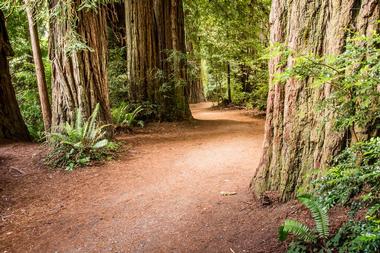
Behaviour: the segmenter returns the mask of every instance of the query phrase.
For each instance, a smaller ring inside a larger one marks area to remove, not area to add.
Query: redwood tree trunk
[[[168,57],[172,55],[173,51],[182,53],[186,52],[184,32],[184,21],[182,1],[178,0],[125,0],[126,17],[127,53],[130,100],[134,102],[149,102],[158,105],[158,113],[157,117],[161,120],[182,120],[190,117],[190,112],[188,102],[188,86],[186,72],[186,62],[183,57]]]
[[[293,197],[298,188],[307,184],[306,175],[316,168],[322,170],[331,162],[332,157],[345,146],[349,135],[335,131],[332,125],[333,114],[327,109],[322,112],[317,112],[316,108],[319,102],[330,94],[332,88],[328,85],[320,89],[311,89],[308,81],[303,81],[292,79],[280,84],[274,82],[274,75],[292,65],[292,56],[289,56],[284,67],[279,56],[274,58],[269,63],[270,77],[271,81],[267,107],[267,115],[264,146],[264,152],[260,164],[250,186],[258,196],[267,191],[279,191],[282,200],[287,200]],[[303,53],[311,52],[321,55],[338,53],[343,50],[348,29],[352,29],[363,34],[368,34],[372,31],[378,29],[377,21],[380,17],[380,5],[378,0],[333,0],[329,1],[323,0],[314,1],[304,0],[273,0],[270,18],[271,32],[271,43],[284,43],[293,50]]]
[[[206,101],[204,93],[204,89],[202,81],[201,59],[199,58],[195,55],[192,41],[188,41],[187,46],[188,53],[189,57],[193,60],[194,68],[192,71],[194,71],[193,75],[189,78],[189,103],[198,103]]]
[[[9,42],[7,31],[6,29],[4,16],[2,11],[0,9],[0,139],[30,140],[29,134],[21,115],[17,102],[14,89],[11,82],[11,78],[9,70],[9,65],[7,57],[12,56],[13,52]]]
[[[189,81],[189,103],[197,103],[204,102],[206,101],[204,93],[204,89],[201,77],[199,76],[194,79]],[[200,73],[199,74],[200,76]]]
[[[55,18],[51,20],[50,27],[50,57],[52,61],[52,96],[53,100],[52,105],[52,126],[56,129],[64,123],[73,121],[77,110],[81,112],[84,118],[88,118],[94,110],[95,106],[99,103],[101,109],[100,114],[100,119],[105,123],[110,123],[111,121],[107,75],[107,42],[106,19],[106,12],[104,7],[99,7],[95,10],[89,9],[78,10],[81,0],[73,0],[71,4],[64,8],[59,8],[65,12],[60,14],[65,18],[62,20]],[[50,4],[51,10],[63,2],[57,0],[53,0]],[[69,41],[75,37],[84,41],[73,43]],[[83,49],[77,50],[72,48],[79,45]],[[76,18],[72,20],[68,17],[71,13]],[[75,22],[74,26],[69,22]],[[87,48],[83,48],[85,44]]]
[[[41,108],[43,119],[45,131],[48,132],[51,126],[51,120],[52,116],[50,103],[49,99],[47,86],[45,76],[45,71],[42,59],[38,33],[36,24],[34,18],[33,12],[33,8],[29,4],[29,0],[25,0],[27,17],[28,19],[28,23],[32,48],[34,64],[37,78],[37,82]]]
[[[159,88],[158,81],[156,77],[159,64],[159,60],[158,41],[154,16],[153,0],[125,0],[126,24],[127,64],[127,71],[129,83],[129,97],[132,102],[141,103],[147,101],[155,104],[159,104]]]
[[[163,80],[165,87],[165,92],[161,95],[162,99],[162,111],[161,113],[163,118],[180,120],[189,118],[191,115],[188,103],[189,85],[187,74],[186,45],[185,37],[183,4],[182,0],[155,0],[155,18],[157,21],[157,28],[159,45],[160,59],[160,69],[164,76]]]

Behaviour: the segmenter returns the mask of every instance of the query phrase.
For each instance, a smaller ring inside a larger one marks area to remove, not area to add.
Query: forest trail
[[[0,166],[3,178],[0,182],[2,197],[1,201],[0,248],[1,252],[234,252],[282,252],[282,247],[277,241],[277,227],[286,215],[282,206],[262,207],[253,200],[248,190],[248,185],[260,158],[263,139],[264,120],[250,117],[245,111],[233,110],[212,110],[210,102],[191,106],[195,121],[188,123],[168,123],[154,124],[133,134],[119,137],[131,146],[115,160],[100,166],[66,173],[41,169],[30,170],[31,157],[38,157],[36,144],[14,144],[0,147]],[[223,196],[220,192],[236,192],[235,196]],[[18,170],[26,175],[16,175]]]

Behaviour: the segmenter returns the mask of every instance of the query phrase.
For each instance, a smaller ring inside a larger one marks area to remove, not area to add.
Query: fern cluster
[[[112,112],[113,123],[119,128],[125,128],[129,129],[132,127],[137,126],[144,127],[144,122],[141,120],[136,119],[143,110],[143,109],[141,105],[135,108],[134,110],[130,111],[130,109],[129,105],[123,104],[118,107],[113,109]]]
[[[49,143],[52,148],[45,160],[46,164],[54,168],[64,168],[67,170],[73,170],[75,167],[88,165],[92,161],[101,159],[110,155],[116,148],[116,144],[109,141],[106,137],[106,129],[110,125],[105,125],[99,126],[97,122],[97,117],[99,110],[99,105],[97,105],[94,111],[88,120],[83,120],[81,113],[77,111],[75,123],[71,124],[67,123],[62,127],[61,133],[51,133],[48,138]]]

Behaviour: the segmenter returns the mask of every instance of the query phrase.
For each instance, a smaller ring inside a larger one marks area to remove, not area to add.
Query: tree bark
[[[11,78],[9,70],[9,65],[7,57],[12,56],[13,52],[9,42],[8,34],[6,29],[5,22],[4,13],[0,10],[0,139],[8,139],[28,141],[30,140],[29,134],[26,126],[22,118],[18,104],[16,98],[14,89],[11,82]]]
[[[129,83],[129,98],[132,102],[141,103],[147,101],[155,104],[159,104],[159,86],[157,78],[159,62],[158,40],[157,36],[153,5],[153,0],[125,0],[126,24],[127,64],[127,71]]]
[[[263,156],[251,184],[252,190],[259,196],[266,191],[279,191],[282,200],[287,200],[295,196],[297,189],[307,185],[310,181],[305,177],[315,169],[323,170],[331,161],[333,156],[339,152],[348,142],[349,134],[335,131],[332,124],[333,114],[327,109],[322,112],[317,112],[316,108],[317,104],[331,93],[331,85],[326,85],[320,89],[313,89],[309,87],[310,81],[301,81],[294,78],[283,83],[275,83],[274,78],[275,74],[283,71],[287,67],[291,67],[293,61],[292,54],[286,60],[276,56],[270,60],[269,66],[270,76],[270,88],[267,106],[267,115]],[[273,0],[270,18],[271,32],[270,39],[272,44],[277,43],[283,43],[295,51],[303,53],[311,52],[320,55],[333,54],[343,51],[348,28],[363,34],[368,34],[372,31],[378,29],[377,21],[380,17],[380,6],[378,0],[349,0],[345,1],[337,0],[320,0],[316,1],[302,0]],[[286,64],[279,64],[285,60]]]
[[[191,80],[189,80],[189,103],[197,103],[204,102],[206,101],[204,91],[204,89],[201,76],[201,70],[199,70],[196,77],[195,77]],[[200,68],[200,62],[197,62],[197,64]]]
[[[189,77],[189,103],[198,103],[206,101],[205,97],[203,84],[202,79],[201,59],[195,55],[195,54],[192,41],[188,41],[187,44],[187,49],[189,58],[193,61],[192,65],[194,65],[193,69],[194,73]]]
[[[30,2],[29,0],[25,0],[25,5],[28,21],[29,30],[31,43],[32,47],[33,57],[37,79],[37,82],[41,108],[43,119],[45,131],[48,132],[51,127],[51,120],[52,116],[51,109],[48,92],[45,75],[45,71],[42,59],[38,33],[36,24],[34,18],[33,11],[33,7],[29,6]]]
[[[158,105],[158,119],[170,121],[173,120],[182,120],[190,117],[190,112],[188,102],[188,85],[186,73],[186,60],[180,54],[177,58],[178,53],[186,53],[184,30],[184,22],[182,1],[178,0],[126,0],[125,5],[126,15],[127,53],[130,100],[137,103],[148,102]],[[174,52],[176,56],[168,58]]]
[[[160,59],[160,69],[164,75],[163,82],[169,87],[164,89],[167,91],[161,97],[162,110],[161,117],[167,120],[178,120],[187,119],[191,117],[188,101],[189,85],[187,74],[186,43],[185,39],[184,20],[183,4],[182,0],[155,0],[155,18],[157,21],[157,28],[159,45]]]
[[[58,8],[64,12],[59,14],[63,17],[53,18],[50,23],[49,53],[52,64],[52,123],[53,131],[58,130],[60,126],[66,122],[73,122],[77,110],[81,113],[84,118],[88,118],[94,110],[96,105],[99,104],[101,108],[99,118],[104,123],[111,123],[108,85],[107,74],[107,46],[106,13],[105,8],[100,6],[95,10],[89,9],[85,9],[78,11],[81,1],[75,0],[69,3],[64,3],[59,0],[53,0],[50,4],[50,9]],[[88,48],[70,50],[79,43],[73,45],[72,38],[81,38]],[[63,4],[68,5],[63,8],[58,7]],[[71,19],[68,17],[75,17]]]

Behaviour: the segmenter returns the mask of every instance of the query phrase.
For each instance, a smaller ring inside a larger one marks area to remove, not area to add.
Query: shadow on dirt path
[[[1,160],[1,200],[0,249],[4,252],[186,252],[281,252],[283,249],[276,239],[277,227],[286,215],[285,206],[275,206],[264,208],[254,201],[248,191],[248,185],[260,158],[263,135],[264,121],[247,116],[243,111],[228,111],[212,110],[210,102],[191,106],[195,121],[188,123],[168,123],[154,124],[132,134],[119,137],[131,147],[117,159],[100,166],[68,173],[39,169],[35,164],[32,170],[31,161],[39,160],[41,148],[34,144],[11,144],[0,147]],[[231,196],[223,196],[220,192],[236,192]],[[21,170],[21,175],[13,175]]]

